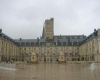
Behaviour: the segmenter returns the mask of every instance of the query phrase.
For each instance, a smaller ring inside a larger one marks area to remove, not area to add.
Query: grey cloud
[[[42,35],[43,24],[45,20],[46,19],[50,19],[48,18],[54,17],[54,34],[57,35],[61,34],[64,35],[82,35],[80,34],[88,35],[93,32],[94,28],[98,29],[100,24],[99,22],[100,20],[100,4],[99,6],[100,1],[98,0],[8,0],[0,0],[0,28],[2,28],[4,33],[13,38],[17,38],[16,39],[21,37],[22,38],[36,38],[41,36],[39,35]]]

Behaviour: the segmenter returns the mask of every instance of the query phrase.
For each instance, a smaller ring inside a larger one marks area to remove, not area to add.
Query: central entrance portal
[[[51,62],[51,54],[50,54],[52,49],[51,46],[52,46],[51,43],[47,42],[49,43],[46,43],[45,48],[46,46],[46,51],[45,58],[45,62]]]

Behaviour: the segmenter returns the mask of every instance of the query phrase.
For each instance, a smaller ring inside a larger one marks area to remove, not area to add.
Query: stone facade
[[[100,29],[94,31],[93,33],[86,37],[87,36],[81,35],[70,35],[62,36],[64,35],[55,36],[54,33],[54,29],[53,31],[54,25],[54,19],[52,18],[49,20],[45,20],[44,26],[43,29],[42,37],[35,39],[17,39],[13,39],[2,33],[2,30],[0,30],[0,61],[5,61],[13,59],[13,60],[18,61],[31,61],[32,63],[41,62],[58,62],[59,60],[59,63],[71,61],[91,61],[100,62]],[[33,53],[37,54],[33,56],[32,53]],[[60,55],[61,52],[64,55]],[[34,56],[34,61],[33,59]]]

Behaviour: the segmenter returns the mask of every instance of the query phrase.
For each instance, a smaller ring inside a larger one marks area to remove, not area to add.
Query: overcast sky
[[[81,35],[83,34],[87,36],[93,32],[95,27],[95,29],[96,29],[100,28],[100,0],[0,0],[0,27],[2,30],[2,32],[14,39],[20,39],[18,38],[29,39],[33,39],[41,36],[42,34],[43,26],[45,19],[50,19],[52,16],[54,19],[54,35]]]

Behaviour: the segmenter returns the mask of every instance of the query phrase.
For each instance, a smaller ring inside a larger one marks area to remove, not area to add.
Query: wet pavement
[[[44,64],[46,63],[42,64],[35,64],[29,65],[31,64],[7,64],[1,63],[0,66],[0,80],[100,80],[100,63],[94,63],[90,64],[86,63],[78,64],[54,64],[50,63],[48,64],[49,63]]]

